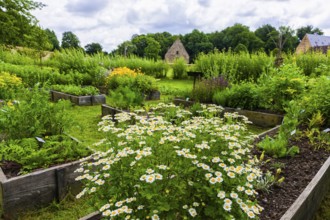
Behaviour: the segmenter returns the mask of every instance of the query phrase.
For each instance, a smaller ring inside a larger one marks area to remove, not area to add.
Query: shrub
[[[238,83],[242,81],[256,81],[260,76],[264,72],[268,72],[268,69],[272,67],[274,62],[274,57],[268,55],[264,53],[257,53],[251,54],[242,52],[237,54],[230,52],[224,52],[214,51],[213,53],[205,54],[200,54],[195,62],[195,66],[196,70],[204,73],[206,78],[216,77],[217,76],[222,75],[227,78],[230,82],[234,83]]]
[[[110,91],[109,98],[110,96],[110,101],[109,101],[113,106],[121,109],[125,109],[127,110],[132,107],[139,106],[143,103],[144,98],[140,92],[132,89],[132,88],[125,86],[119,86],[119,87],[112,91]]]
[[[200,82],[196,83],[195,87],[192,92],[192,98],[197,101],[201,102],[208,103],[212,102],[212,98],[214,94],[218,91],[220,91],[226,88],[229,84],[225,77],[221,76],[220,76],[212,78],[206,79],[201,80]]]
[[[224,90],[218,91],[214,94],[213,99],[212,99],[215,104],[217,104],[228,107],[236,108],[240,108],[250,110],[254,110],[258,108],[259,106],[260,95],[257,88],[257,85],[253,83],[240,83],[242,84],[238,84],[232,85],[229,89],[229,87]]]
[[[145,75],[141,72],[138,70],[132,70],[126,67],[122,67],[124,68],[116,68],[108,75],[106,79],[106,84],[109,90],[115,90],[120,87],[128,87],[135,90],[139,91],[141,93],[148,93],[157,89],[156,79],[154,77]]]
[[[0,142],[0,157],[4,160],[10,161],[14,161],[22,166],[20,174],[26,173],[38,168],[43,168],[48,167],[51,165],[73,161],[87,156],[91,154],[90,150],[84,146],[73,140],[67,136],[59,135],[53,136],[46,136],[42,138],[44,143],[40,142],[39,143],[35,137],[30,138],[26,138],[18,140],[10,140],[6,142]]]
[[[108,138],[101,144],[109,149],[105,152],[97,152],[90,157],[91,161],[82,163],[82,167],[76,170],[80,175],[76,179],[85,183],[85,188],[77,195],[77,199],[85,194],[90,195],[93,200],[93,203],[106,218],[115,218],[152,219],[218,219],[239,219],[256,218],[262,209],[254,198],[255,193],[254,186],[262,176],[262,171],[254,165],[256,161],[249,153],[253,136],[248,135],[245,125],[247,118],[232,114],[225,113],[224,118],[219,118],[222,108],[214,105],[208,106],[202,105],[202,109],[196,112],[199,117],[191,117],[191,112],[170,104],[166,105],[162,103],[150,109],[149,115],[141,116],[134,113],[121,113],[116,115],[117,123],[113,122],[105,116],[100,124],[100,131],[107,132]]]
[[[176,79],[184,79],[188,77],[187,72],[186,62],[185,62],[184,58],[180,57],[182,58],[179,58],[175,60],[173,66],[172,64],[173,74],[173,78]]]
[[[69,94],[78,96],[91,95],[97,95],[100,93],[98,89],[92,86],[86,86],[84,87],[72,85],[51,85],[52,89],[58,91]]]
[[[71,119],[64,112],[65,109],[70,107],[71,105],[69,101],[61,101],[57,103],[53,103],[49,102],[49,91],[39,87],[37,85],[31,89],[24,89],[24,99],[14,103],[9,102],[7,106],[4,106],[0,112],[0,129],[5,136],[5,139],[18,139],[38,136],[43,135],[51,135],[62,134],[65,129],[69,129],[72,124]]]
[[[287,107],[288,103],[292,100],[297,99],[305,91],[306,83],[306,77],[302,73],[301,69],[294,65],[290,64],[281,66],[279,69],[274,69],[269,74],[265,74],[261,77],[259,81],[261,98],[260,103],[261,107],[271,110],[279,112],[284,112],[284,108]]]
[[[12,75],[7,72],[0,72],[0,99],[5,99],[5,100],[14,98],[15,94],[18,90],[18,89],[22,87],[22,82],[21,78],[17,77],[14,75]]]
[[[323,116],[326,119],[325,124],[330,126],[330,80],[328,76],[321,76],[316,78],[311,78],[308,82],[308,88],[306,92],[304,94],[300,101],[301,105],[304,110],[303,116],[304,114],[305,118],[310,118],[314,115],[313,114],[319,111]]]

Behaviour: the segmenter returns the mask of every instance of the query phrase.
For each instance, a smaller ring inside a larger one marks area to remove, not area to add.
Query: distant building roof
[[[313,34],[307,34],[309,40],[311,45],[311,47],[316,47],[329,46],[330,44],[330,36],[317,35]]]

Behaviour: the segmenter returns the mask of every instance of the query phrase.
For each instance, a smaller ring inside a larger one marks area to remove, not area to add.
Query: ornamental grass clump
[[[111,121],[109,116],[105,116],[99,124],[99,131],[107,133],[107,138],[98,144],[108,150],[101,152],[97,152],[88,158],[91,160],[82,163],[80,168],[75,171],[80,174],[75,180],[85,182],[85,188],[76,196],[79,198],[84,195],[94,195],[93,204],[97,206],[104,218],[111,219],[235,219],[257,218],[262,209],[257,203],[255,185],[262,175],[261,171],[256,165],[258,161],[250,156],[251,143],[255,137],[246,130],[247,118],[233,113],[226,113],[221,117],[222,107],[214,105],[201,105],[201,108],[193,113],[172,104],[165,104],[161,103],[145,112],[142,110],[129,113],[121,113],[116,115],[116,122]]]

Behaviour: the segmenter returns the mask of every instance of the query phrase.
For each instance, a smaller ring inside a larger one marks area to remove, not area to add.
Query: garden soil
[[[330,152],[322,148],[316,149],[312,147],[308,139],[304,137],[297,140],[290,140],[289,146],[298,146],[300,149],[300,153],[292,157],[274,159],[266,156],[263,161],[270,160],[262,166],[262,170],[271,170],[274,175],[277,169],[281,166],[281,171],[280,177],[284,177],[286,179],[281,184],[272,186],[269,192],[263,191],[259,191],[258,199],[259,203],[264,209],[260,216],[260,220],[279,220],[303,191],[330,155]],[[253,150],[255,155],[260,156],[261,152],[257,150]]]

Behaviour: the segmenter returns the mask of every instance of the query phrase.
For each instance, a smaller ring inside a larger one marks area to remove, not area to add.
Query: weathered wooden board
[[[104,95],[100,95],[82,96],[76,96],[56,91],[51,91],[51,97],[52,101],[57,101],[61,99],[69,100],[73,103],[77,105],[89,105],[102,104],[106,103],[106,98]]]
[[[102,117],[107,115],[111,115],[113,121],[114,119],[115,121],[115,114],[123,112],[123,111],[112,107],[105,104],[103,104],[101,105]]]
[[[69,190],[73,193],[78,193],[81,189],[81,183],[74,181],[78,174],[73,172],[79,166],[80,160],[75,162],[69,163],[34,172],[29,174],[8,179],[2,179],[0,183],[1,195],[1,208],[5,219],[14,219],[16,215],[20,212],[48,205],[54,200],[59,201],[65,197]]]
[[[281,220],[312,220],[322,200],[327,193],[330,188],[330,156],[315,176],[305,189],[296,200],[282,217]]]

